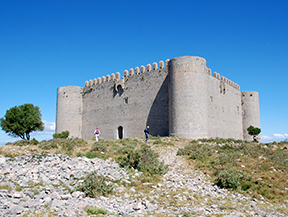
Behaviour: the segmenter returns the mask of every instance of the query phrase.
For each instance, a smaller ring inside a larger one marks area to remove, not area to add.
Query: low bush
[[[154,145],[157,144],[162,144],[161,138],[156,138],[153,143]]]
[[[13,143],[8,143],[11,145],[20,146],[24,146],[37,145],[39,142],[34,138],[31,140],[20,140],[16,141]]]
[[[90,159],[92,159],[100,156],[98,155],[100,154],[98,154],[94,152],[89,151],[89,152],[86,153],[86,157]]]
[[[221,188],[229,188],[236,189],[242,186],[244,187],[245,185],[245,189],[242,190],[247,190],[249,185],[245,182],[250,180],[248,179],[247,178],[247,174],[244,172],[240,171],[236,171],[231,168],[229,168],[222,171],[220,171],[217,175],[216,173],[217,178],[216,181],[216,185],[220,187]]]
[[[106,195],[113,192],[113,185],[108,178],[105,177],[101,175],[96,175],[98,174],[94,171],[86,176],[84,180],[80,185],[76,186],[75,191],[79,191],[84,192],[86,196],[88,196],[92,198],[101,195]]]
[[[94,151],[102,152],[106,152],[108,148],[108,146],[107,142],[94,142],[96,143],[92,144],[91,150]]]
[[[120,165],[120,166],[133,168],[143,172],[147,172],[151,174],[151,175],[156,174],[162,175],[167,173],[168,169],[168,165],[164,165],[164,162],[159,162],[158,157],[160,156],[152,150],[150,146],[143,144],[140,149],[134,149],[136,150],[130,149],[126,149],[126,152],[122,153],[125,155],[120,156],[117,160]]]
[[[64,131],[60,133],[55,133],[53,134],[53,138],[68,138],[69,134],[69,131]]]
[[[95,206],[93,207],[88,206],[85,208],[85,212],[86,211],[88,215],[94,215],[103,214],[103,215],[107,214],[107,210],[103,209],[104,208],[99,208]]]
[[[192,160],[199,159],[197,160],[202,159],[208,158],[207,157],[212,155],[215,151],[215,147],[210,145],[204,144],[200,145],[193,143],[193,144],[186,146],[182,149],[180,149],[177,151],[177,155],[188,155],[190,159],[194,159]]]
[[[82,146],[88,143],[85,140],[77,138],[73,139],[72,138],[70,139],[57,138],[50,140],[46,141],[46,140],[41,141],[38,145],[39,148],[49,150],[47,149],[57,148],[60,146],[63,151],[69,152],[73,150],[75,146]]]
[[[38,146],[39,148],[47,150],[55,148],[58,148],[57,144],[54,142],[50,140],[48,141],[44,140],[40,142]]]
[[[143,143],[140,143],[136,140],[132,140],[127,138],[120,140],[120,144],[122,144],[122,147],[118,147],[116,148],[119,155],[120,154],[125,154],[129,153],[134,150],[135,150],[139,143],[140,145]]]

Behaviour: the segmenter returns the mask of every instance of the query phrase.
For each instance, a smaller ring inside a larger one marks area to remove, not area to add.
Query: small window
[[[118,85],[117,87],[117,91],[120,97],[122,95],[124,91],[121,85]]]
[[[124,127],[120,126],[118,128],[118,139],[123,139],[123,128]]]

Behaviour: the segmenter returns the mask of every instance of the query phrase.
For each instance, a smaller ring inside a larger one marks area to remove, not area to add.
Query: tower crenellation
[[[152,66],[153,66],[153,70],[157,70],[158,69],[158,65],[155,61]]]
[[[130,68],[129,72],[129,76],[135,75],[134,74],[134,69],[132,68]]]
[[[143,73],[145,73],[145,66],[141,65],[140,70],[141,75]]]
[[[151,70],[151,64],[147,64],[146,68],[146,72],[150,72]]]
[[[136,67],[135,69],[135,73],[137,76],[140,72],[139,67]]]

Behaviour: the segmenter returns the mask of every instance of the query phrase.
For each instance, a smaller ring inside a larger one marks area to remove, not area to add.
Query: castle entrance
[[[123,128],[124,127],[120,126],[118,128],[118,139],[122,139],[123,137]]]

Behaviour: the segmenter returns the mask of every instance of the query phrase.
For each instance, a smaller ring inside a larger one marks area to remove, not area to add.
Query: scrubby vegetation
[[[80,185],[76,186],[75,190],[78,191],[84,192],[86,196],[93,197],[99,196],[100,195],[106,195],[113,192],[114,185],[113,187],[113,185],[109,179],[101,175],[99,177],[96,172],[92,172],[85,177],[84,182],[83,181]]]
[[[78,147],[84,146],[88,143],[85,140],[77,138],[75,139],[70,139],[56,138],[51,140],[45,141],[45,140],[39,143],[38,146],[41,149],[45,150],[56,149],[60,148],[61,150],[61,152],[60,153],[69,155],[70,157],[74,151],[75,148]]]
[[[64,131],[60,133],[55,133],[53,134],[53,138],[68,138],[69,134],[69,131]]]
[[[151,147],[145,144],[142,144],[140,148],[138,149],[127,148],[122,150],[122,155],[117,159],[120,165],[120,166],[133,168],[143,172],[147,172],[151,174],[152,175],[157,174],[162,175],[168,172],[168,166],[158,160],[159,155],[152,150]]]
[[[35,140],[27,141],[23,140],[12,143],[8,143],[4,146],[0,147],[0,154],[6,157],[13,157],[28,152],[40,152],[49,153],[66,154],[72,157],[80,157],[85,156],[88,158],[114,159],[121,166],[131,171],[139,172],[138,176],[129,185],[133,186],[137,189],[147,188],[150,192],[148,185],[141,185],[146,182],[157,182],[161,181],[161,176],[168,171],[168,166],[159,161],[157,150],[162,149],[180,147],[177,154],[185,157],[187,165],[210,175],[212,181],[221,188],[225,188],[247,194],[259,199],[263,197],[273,202],[283,203],[287,196],[288,182],[288,151],[283,147],[288,147],[288,142],[262,144],[231,139],[213,139],[189,140],[167,137],[151,137],[147,145],[142,138],[127,139],[106,141],[102,139],[98,142],[91,140],[57,138],[47,141],[43,141],[39,143]],[[86,177],[84,183],[78,189],[88,194],[93,195],[109,194],[111,186],[105,186],[100,183],[110,183],[102,177],[96,177],[95,174]],[[102,189],[102,190],[91,193],[92,189]],[[90,187],[99,185],[101,187]],[[10,147],[5,150],[5,146]]]
[[[272,144],[261,144],[230,139],[226,140],[200,139],[202,140],[194,140],[188,145],[183,148],[178,150],[178,155],[186,155],[190,159],[195,161],[195,166],[212,176],[215,184],[222,188],[233,189],[242,192],[246,192],[257,198],[261,197],[260,195],[270,200],[283,201],[285,200],[288,187],[288,155],[287,151]]]
[[[40,143],[34,138],[31,140],[19,140],[13,143],[8,143],[8,144],[16,146],[25,146],[36,145]]]
[[[104,208],[99,208],[94,206],[94,207],[87,206],[85,209],[85,211],[86,211],[88,215],[96,215],[103,214],[103,215],[107,214],[107,210],[103,209]]]

